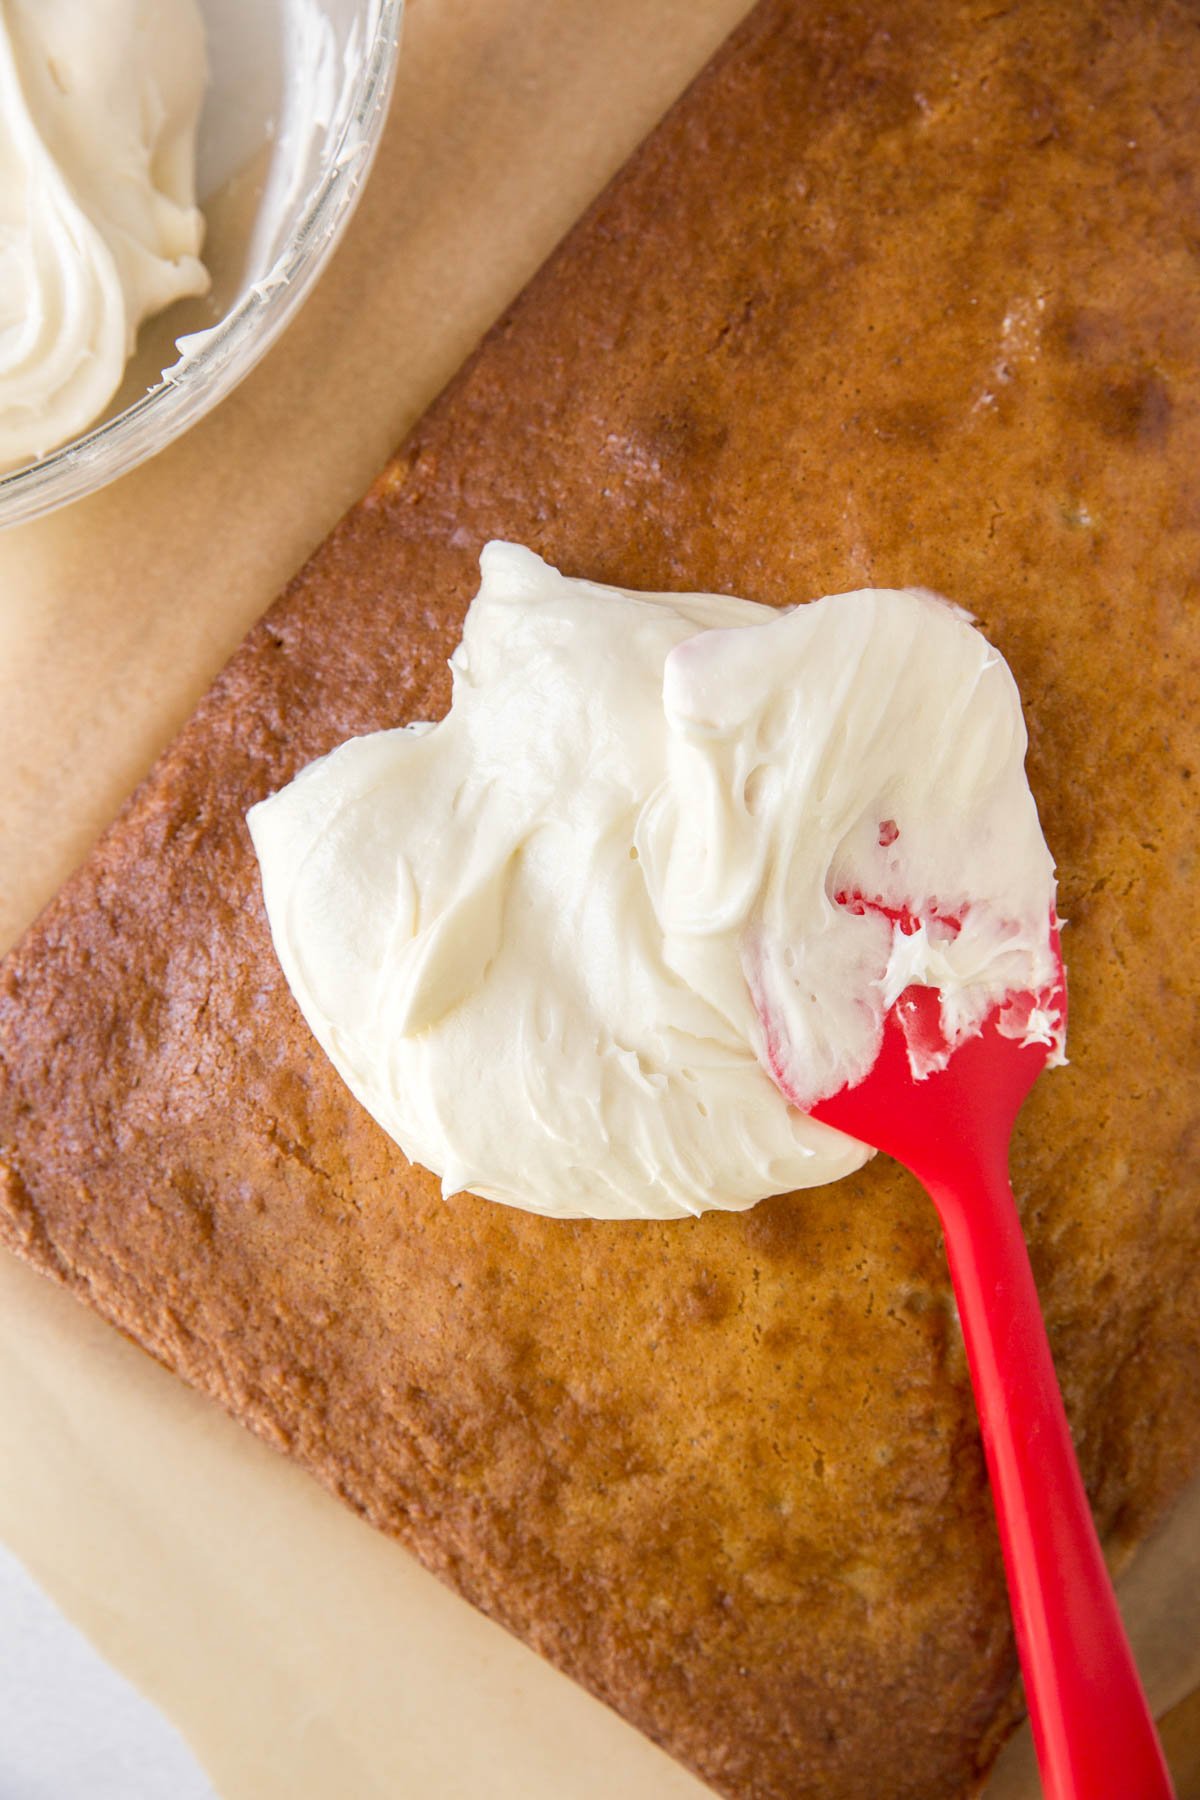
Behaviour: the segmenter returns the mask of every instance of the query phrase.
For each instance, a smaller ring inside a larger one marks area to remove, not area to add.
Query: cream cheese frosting
[[[941,988],[943,1032],[952,1047],[1013,996],[1052,987],[1054,875],[1024,774],[1025,733],[1016,688],[1003,661],[961,611],[923,592],[865,591],[816,600],[787,611],[711,594],[639,594],[564,577],[527,549],[493,542],[452,663],[453,703],[445,719],[353,739],[248,814],[273,938],[284,973],[311,1029],[353,1092],[408,1154],[459,1189],[554,1216],[669,1217],[751,1205],[767,1195],[837,1179],[865,1161],[867,1149],[788,1104],[766,1072],[769,1029],[790,1044],[789,1088],[811,1105],[870,1069],[891,1001],[914,980]],[[1058,1017],[1014,1004],[1014,1032],[1057,1044]],[[765,982],[778,1016],[760,1021]]]
[[[101,413],[118,388],[141,321],[183,296],[205,293],[209,281],[200,257],[204,221],[195,204],[193,147],[206,78],[203,24],[193,0],[0,0],[0,468],[20,465],[79,434]]]

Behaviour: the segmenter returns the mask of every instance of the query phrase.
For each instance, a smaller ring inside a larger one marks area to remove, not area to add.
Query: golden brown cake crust
[[[445,1203],[351,1100],[302,1026],[271,953],[243,811],[343,737],[445,710],[445,668],[488,536],[518,538],[570,572],[630,586],[724,589],[779,604],[867,584],[929,584],[969,605],[1010,660],[1028,706],[1033,784],[1060,868],[1072,993],[1071,1067],[1041,1083],[1020,1130],[1014,1173],[1082,1461],[1101,1525],[1120,1544],[1138,1537],[1196,1464],[1200,1437],[1194,936],[1187,911],[1200,563],[1200,179],[1200,30],[1195,6],[1110,3],[819,8],[766,0],[552,259],[376,483],[259,626],[105,840],[4,966],[0,1002],[0,1236],[280,1447],[458,1587],[737,1800],[955,1797],[972,1789],[1014,1713],[1008,1617],[966,1378],[932,1208],[883,1160],[839,1186],[685,1224],[557,1224],[464,1197]]]

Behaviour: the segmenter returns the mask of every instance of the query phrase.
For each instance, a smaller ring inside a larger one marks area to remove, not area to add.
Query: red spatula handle
[[[1075,1457],[1004,1155],[999,1150],[988,1166],[956,1173],[951,1181],[925,1179],[942,1221],[992,1486],[1029,1709],[1044,1789],[1050,1800],[1170,1800],[1172,1786],[1113,1593]],[[974,1178],[987,1192],[971,1191]]]

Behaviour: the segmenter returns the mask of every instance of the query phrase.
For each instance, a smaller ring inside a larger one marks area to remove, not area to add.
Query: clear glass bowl
[[[228,394],[264,354],[309,293],[352,213],[381,136],[394,78],[404,0],[203,0],[211,72],[198,137],[198,193],[208,224],[204,254],[213,275],[213,290],[204,300],[181,301],[144,327],[121,389],[105,416],[86,432],[38,460],[0,476],[0,528],[28,521],[98,489],[160,451]]]

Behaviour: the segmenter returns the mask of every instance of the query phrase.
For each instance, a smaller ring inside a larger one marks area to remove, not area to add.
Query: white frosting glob
[[[79,434],[102,412],[118,387],[141,321],[183,296],[205,293],[209,278],[199,258],[204,227],[194,194],[194,140],[206,79],[203,23],[193,0],[0,0],[0,469],[26,462]]]
[[[811,1105],[871,1068],[889,1004],[914,980],[941,988],[945,1036],[955,1044],[1008,996],[1053,985],[1053,870],[1023,771],[1025,735],[1016,688],[1002,660],[960,611],[926,594],[867,590],[781,611],[730,597],[638,594],[563,577],[528,550],[493,542],[453,660],[453,705],[445,719],[353,739],[249,813],[273,938],[288,982],[313,1032],[354,1093],[409,1155],[441,1176],[443,1185],[557,1216],[666,1217],[747,1206],[772,1193],[829,1182],[862,1164],[867,1149],[787,1103],[763,1067],[788,1044],[788,1088]],[[1060,1027],[1025,1007],[1019,1029],[1034,1036]],[[764,969],[777,1016],[760,1023]]]

